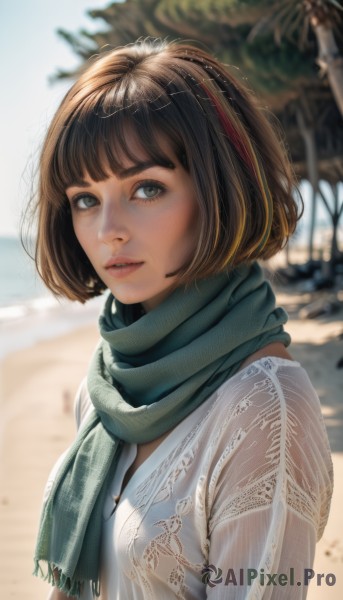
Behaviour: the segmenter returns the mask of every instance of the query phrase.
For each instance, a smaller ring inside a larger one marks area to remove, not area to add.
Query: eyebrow
[[[119,179],[126,179],[152,167],[161,167],[169,169],[174,169],[175,165],[170,161],[162,161],[158,163],[155,161],[145,161],[147,162],[138,163],[129,168],[118,171],[117,175]]]
[[[150,168],[155,167],[160,167],[168,169],[175,169],[175,165],[170,161],[162,161],[158,163],[154,161],[149,161],[138,163],[129,168],[120,170],[115,173],[120,180],[124,180],[128,178],[136,175]],[[81,180],[76,180],[70,183],[67,187],[90,187],[89,183],[85,181],[80,179]]]

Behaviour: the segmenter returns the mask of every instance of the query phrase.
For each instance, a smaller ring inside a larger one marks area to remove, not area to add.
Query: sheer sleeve
[[[259,362],[263,369],[255,367],[246,369],[233,392],[237,397],[230,405],[235,407],[218,424],[218,443],[213,453],[208,503],[210,508],[209,525],[210,552],[207,579],[207,598],[238,600],[243,599],[304,599],[307,593],[306,570],[312,568],[316,542],[321,536],[327,520],[332,492],[332,465],[329,447],[318,398],[309,381],[305,371],[289,361],[272,361],[265,359]]]

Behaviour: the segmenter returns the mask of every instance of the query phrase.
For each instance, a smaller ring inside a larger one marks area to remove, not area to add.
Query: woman
[[[332,490],[332,464],[318,399],[304,371],[285,349],[291,340],[282,328],[287,319],[284,309],[276,308],[273,293],[256,261],[274,256],[294,230],[298,217],[292,172],[280,144],[255,100],[220,63],[203,51],[186,44],[145,41],[103,54],[89,66],[65,97],[50,126],[41,155],[38,205],[39,222],[36,259],[41,277],[55,294],[83,302],[110,289],[99,323],[101,338],[78,394],[76,408],[79,432],[74,444],[60,460],[48,481],[36,551],[36,573],[42,572],[47,561],[47,579],[56,587],[50,598],[72,597],[113,599],[226,598],[305,598],[304,569],[312,567],[315,544],[326,524]],[[286,576],[275,586],[276,574]]]

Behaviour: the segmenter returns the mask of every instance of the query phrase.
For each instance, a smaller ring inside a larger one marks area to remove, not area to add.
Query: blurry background
[[[279,300],[289,312],[294,356],[304,364],[320,396],[337,472],[343,473],[342,403],[343,330],[342,324],[343,236],[343,2],[339,0],[130,0],[115,3],[102,0],[15,0],[0,5],[0,123],[0,216],[0,331],[1,387],[0,412],[0,596],[6,598],[44,599],[47,587],[31,577],[31,560],[42,491],[50,466],[73,437],[72,400],[97,339],[96,318],[102,301],[98,298],[84,306],[54,299],[38,281],[31,261],[22,250],[19,239],[20,217],[34,189],[34,176],[39,149],[48,124],[59,102],[75,76],[93,54],[149,36],[189,39],[200,42],[231,68],[256,94],[268,113],[275,114],[284,131],[285,141],[299,179],[305,205],[304,217],[288,247],[267,269],[273,279]],[[318,569],[334,572],[343,565],[343,549],[340,535],[343,530],[341,511],[337,509],[343,501],[342,489],[338,485],[331,520],[318,554]],[[309,598],[339,598],[343,590],[342,583],[329,589],[312,588]]]

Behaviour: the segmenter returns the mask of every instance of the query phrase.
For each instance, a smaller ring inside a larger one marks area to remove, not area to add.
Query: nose
[[[128,221],[123,212],[118,206],[115,207],[113,202],[103,203],[103,208],[101,212],[100,222],[98,232],[98,238],[101,243],[108,244],[112,244],[117,241],[124,243],[129,239]]]

